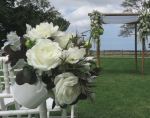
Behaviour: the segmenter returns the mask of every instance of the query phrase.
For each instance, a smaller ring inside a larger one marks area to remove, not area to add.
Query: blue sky
[[[88,13],[92,12],[93,10],[97,10],[103,13],[119,13],[123,12],[124,9],[122,8],[120,4],[124,1],[122,0],[50,0],[50,1],[55,8],[61,13],[63,17],[70,21],[71,24],[67,31],[68,32],[74,32],[74,34],[77,30],[80,33],[89,29],[90,29],[90,22],[89,20]],[[104,50],[134,50],[134,37],[123,38],[118,36],[120,31],[120,27],[121,25],[116,24],[118,25],[107,24],[109,25],[104,25],[104,27],[105,31],[101,41],[101,49]],[[139,50],[141,46],[139,41],[138,48],[139,46]]]
[[[120,28],[121,24],[117,25],[113,24],[106,24],[108,25],[104,25],[105,32],[104,33],[104,34],[101,39],[102,39],[101,44],[102,42],[101,49],[104,50],[134,50],[134,36],[128,37],[120,37],[118,36],[120,31]],[[141,46],[139,41],[138,44],[139,50]]]

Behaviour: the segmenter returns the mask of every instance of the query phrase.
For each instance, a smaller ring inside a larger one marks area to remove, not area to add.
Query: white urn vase
[[[13,84],[12,89],[14,98],[17,102],[25,107],[30,108],[35,108],[41,104],[42,102],[46,100],[48,96],[48,92],[46,88],[46,86],[42,81],[38,81],[38,82],[32,85],[31,85],[27,83],[23,84],[24,85],[19,85],[16,83]]]

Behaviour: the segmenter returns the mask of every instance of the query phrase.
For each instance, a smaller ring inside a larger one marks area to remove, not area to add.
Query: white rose
[[[34,40],[39,39],[45,39],[49,37],[53,37],[52,36],[57,34],[59,27],[58,26],[54,26],[53,23],[51,23],[49,24],[48,22],[45,22],[41,23],[34,28],[31,28],[28,24],[27,27],[27,34],[23,35],[26,37],[29,37],[30,39],[34,41]]]
[[[48,39],[42,39],[38,41],[32,48],[28,50],[26,54],[28,63],[30,65],[37,69],[39,69],[45,71],[49,70],[53,68],[54,68],[60,64],[61,60],[60,58],[62,54],[62,50],[59,46],[59,44]]]
[[[15,51],[20,50],[21,49],[21,45],[20,38],[16,33],[17,32],[9,32],[11,33],[7,34],[7,39],[8,43],[7,41],[4,45],[5,46],[9,44],[11,45],[11,49]]]
[[[73,37],[71,36],[73,35],[69,34],[62,33],[62,35],[55,36],[54,38],[55,40],[54,41],[59,43],[60,47],[64,49],[64,48],[72,46],[71,45],[71,41],[69,40]]]
[[[23,36],[31,39],[29,40],[35,41],[37,39],[41,39],[41,36],[40,35],[35,28],[30,27],[30,25],[26,25],[27,29],[26,33],[27,32],[28,33]]]
[[[64,51],[63,54],[63,59],[65,57],[66,58],[66,62],[73,64],[76,63],[81,59],[83,59],[84,55],[85,57],[86,52],[84,48],[80,48],[80,49],[77,47],[73,47],[75,48],[69,48],[69,49]]]
[[[74,74],[67,72],[62,74],[61,74],[55,77],[54,83],[55,85],[54,91],[55,95],[56,103],[60,105],[61,106],[68,104],[71,104],[76,101],[78,97],[81,93],[81,89],[78,80],[79,82],[78,78],[78,76],[77,78]]]

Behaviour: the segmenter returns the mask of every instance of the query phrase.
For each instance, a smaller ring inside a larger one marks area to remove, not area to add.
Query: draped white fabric
[[[113,14],[107,15],[109,14],[105,15],[105,13],[103,17],[103,22],[107,24],[120,24],[133,23],[138,21],[138,14]]]

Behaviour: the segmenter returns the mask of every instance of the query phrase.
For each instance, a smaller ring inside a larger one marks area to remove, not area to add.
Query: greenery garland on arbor
[[[91,22],[91,37],[90,38],[96,43],[97,47],[97,66],[99,69],[100,65],[100,35],[102,35],[104,31],[102,24],[103,23],[102,16],[103,16],[100,12],[96,11],[91,12],[93,13],[89,13],[90,18]]]
[[[140,39],[142,40],[145,39],[143,40],[147,39],[148,39],[148,35],[150,35],[150,1],[145,2],[147,1],[145,1],[143,4],[144,8],[141,12],[140,16],[139,17],[139,27],[138,25]]]

